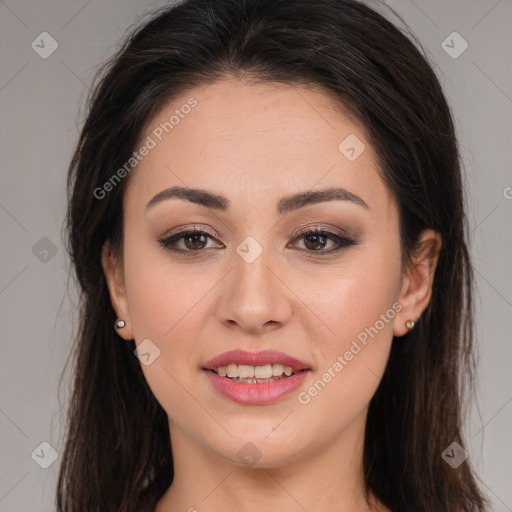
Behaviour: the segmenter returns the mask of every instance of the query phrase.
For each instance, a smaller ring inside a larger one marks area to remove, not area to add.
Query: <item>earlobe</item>
[[[442,244],[442,240],[439,233],[431,229],[427,229],[422,232],[417,245],[411,257],[412,261],[404,276],[399,301],[403,307],[399,314],[395,317],[394,330],[393,329],[394,336],[402,336],[412,329],[430,302],[436,269]]]
[[[133,339],[133,331],[130,319],[129,311],[124,282],[124,278],[123,265],[115,251],[112,248],[108,240],[102,247],[101,262],[107,285],[112,306],[117,317],[115,326],[113,326],[118,334],[125,340],[129,340]],[[123,322],[122,328],[120,322]]]

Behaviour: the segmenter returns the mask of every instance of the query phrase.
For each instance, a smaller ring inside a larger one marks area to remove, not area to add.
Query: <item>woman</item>
[[[189,0],[159,12],[131,34],[100,75],[89,100],[88,114],[69,172],[69,248],[83,300],[66,449],[62,459],[57,496],[59,511],[306,510],[421,512],[485,511],[486,502],[478,487],[461,435],[464,384],[472,385],[472,278],[458,149],[450,110],[431,66],[415,45],[383,16],[355,0],[253,0]]]

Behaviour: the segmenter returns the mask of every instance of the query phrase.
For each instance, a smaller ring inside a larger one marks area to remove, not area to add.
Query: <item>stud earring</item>
[[[406,322],[406,325],[409,331],[413,329],[415,325],[415,322],[411,320],[410,320]]]
[[[124,328],[126,324],[124,320],[117,320],[115,324],[115,328],[118,329]]]

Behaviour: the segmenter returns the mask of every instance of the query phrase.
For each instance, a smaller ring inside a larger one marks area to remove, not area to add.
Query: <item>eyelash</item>
[[[346,236],[342,236],[333,232],[320,228],[310,228],[298,233],[294,240],[314,235],[325,237],[335,242],[339,245],[337,248],[326,251],[322,249],[316,250],[301,249],[301,251],[311,253],[312,255],[316,254],[323,255],[332,254],[349,247],[358,244],[355,240]],[[171,246],[185,237],[192,235],[205,235],[209,238],[214,238],[211,234],[205,231],[194,229],[185,229],[171,236],[158,240],[163,248],[171,252],[183,255],[189,257],[196,257],[208,250],[206,249],[200,249],[195,251],[178,249]]]

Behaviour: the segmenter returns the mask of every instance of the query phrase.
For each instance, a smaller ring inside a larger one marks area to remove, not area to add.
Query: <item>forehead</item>
[[[270,197],[317,188],[341,186],[386,209],[391,198],[379,175],[375,155],[362,127],[350,113],[331,95],[317,88],[270,83],[250,84],[236,79],[219,81],[207,86],[194,88],[177,97],[158,112],[148,124],[141,138],[142,142],[151,139],[154,147],[141,160],[132,173],[125,200],[131,203],[144,204],[158,192],[173,185],[196,187],[221,192],[231,198],[234,205],[256,204],[261,208]],[[345,153],[351,146],[355,148],[357,158],[353,159],[353,153]]]

